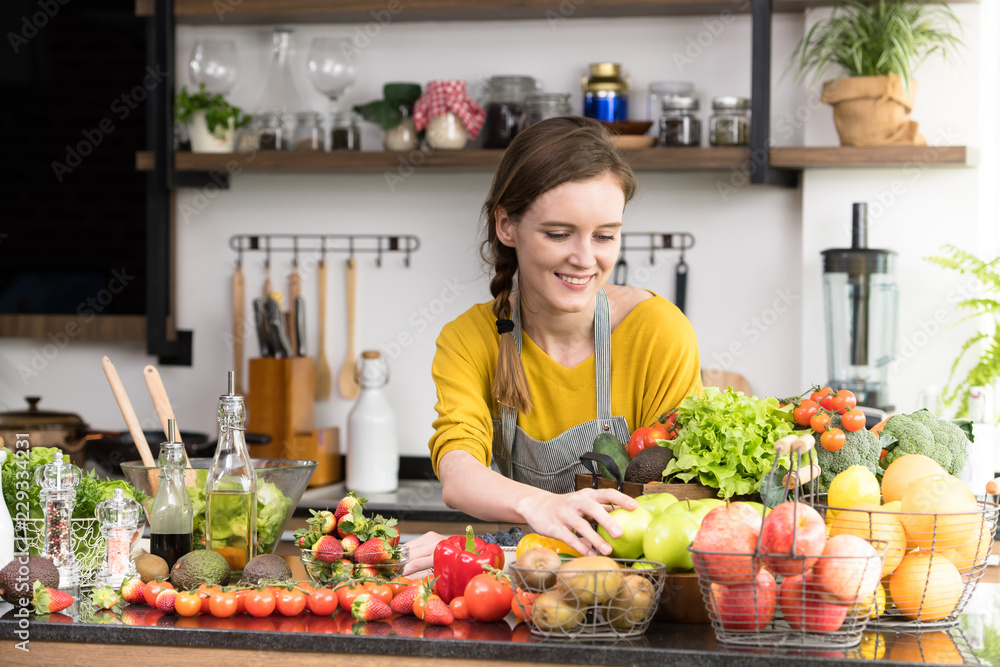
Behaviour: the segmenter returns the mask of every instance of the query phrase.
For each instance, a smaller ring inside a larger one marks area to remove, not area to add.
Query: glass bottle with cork
[[[167,441],[161,444],[158,460],[161,469],[159,486],[150,513],[150,552],[165,560],[169,569],[182,556],[193,549],[193,508],[184,483],[184,471],[185,465],[183,443],[176,441],[176,423],[174,419],[168,419]]]
[[[236,394],[234,372],[228,371],[228,393],[220,397],[218,409],[219,433],[217,449],[209,469],[206,488],[206,548],[215,550],[226,558],[234,572],[241,572],[250,558],[256,555],[256,478],[244,436],[246,415],[244,397]]]

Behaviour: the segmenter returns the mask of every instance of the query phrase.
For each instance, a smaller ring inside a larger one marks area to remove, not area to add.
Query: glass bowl
[[[282,532],[308,484],[317,465],[316,461],[289,459],[252,459],[258,482],[257,530],[258,534],[257,554],[272,553],[280,540]],[[211,458],[191,458],[190,463],[194,471],[185,474],[185,484],[191,497],[195,516],[194,543],[196,548],[204,548],[205,487]],[[159,468],[143,466],[141,461],[131,461],[120,464],[128,482],[147,495],[147,502],[143,504],[147,521],[153,498],[150,482],[154,475],[158,475]]]
[[[390,562],[381,564],[363,564],[356,561],[353,553],[344,554],[341,558],[328,563],[317,558],[317,552],[305,549],[301,549],[301,561],[312,585],[318,587],[331,587],[350,578],[371,577],[389,580],[402,574],[403,570],[409,559],[409,550],[407,546],[401,545],[393,548]]]

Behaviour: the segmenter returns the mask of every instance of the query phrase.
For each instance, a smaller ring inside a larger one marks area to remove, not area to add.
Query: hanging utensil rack
[[[351,258],[356,254],[375,254],[375,266],[382,267],[383,255],[390,253],[403,253],[403,263],[405,267],[410,268],[410,256],[420,248],[420,241],[417,236],[409,234],[394,235],[380,234],[238,234],[230,237],[229,247],[238,254],[240,261],[244,252],[266,252],[268,265],[272,253],[293,253],[295,258],[304,253],[319,253],[324,259],[327,253],[348,253]]]
[[[632,251],[648,251],[650,255],[650,264],[655,263],[654,253],[660,250],[678,250],[682,253],[694,247],[695,241],[693,234],[686,232],[622,232],[621,236],[622,240],[621,252]],[[629,240],[635,241],[635,245],[630,245]],[[638,239],[644,239],[646,243],[640,243]]]

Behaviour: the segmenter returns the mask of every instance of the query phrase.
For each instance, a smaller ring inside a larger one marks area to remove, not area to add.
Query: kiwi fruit
[[[577,628],[583,621],[585,613],[583,609],[579,609],[574,605],[551,592],[540,594],[531,605],[531,621],[533,625],[543,632],[568,632]]]
[[[170,574],[167,562],[161,557],[157,555],[148,553],[143,553],[136,556],[134,560],[137,572],[144,583],[151,581],[165,581]]]
[[[22,563],[20,558],[16,558],[5,565],[0,571],[0,595],[5,601],[15,605],[21,605],[20,599],[31,599],[34,582],[39,580],[45,587],[58,588],[60,580],[58,570],[51,559],[34,556],[29,556],[26,563]]]
[[[552,550],[545,547],[534,547],[524,552],[516,561],[512,570],[516,586],[531,592],[543,592],[556,585],[556,571],[562,564],[559,555]]]
[[[612,598],[622,584],[623,575],[619,564],[611,558],[602,556],[576,558],[562,565],[557,572],[557,588],[564,599],[574,602],[579,608],[606,602]]]
[[[645,621],[656,605],[656,589],[652,582],[644,576],[637,574],[625,574],[621,585],[608,603],[606,615],[612,627],[627,630]]]
[[[280,581],[292,578],[291,568],[283,558],[272,554],[262,554],[252,558],[243,569],[241,583],[255,586],[264,581]]]

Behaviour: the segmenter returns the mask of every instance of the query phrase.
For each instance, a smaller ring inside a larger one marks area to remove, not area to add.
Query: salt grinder
[[[132,540],[138,528],[142,515],[142,508],[137,502],[124,496],[121,488],[116,488],[113,497],[98,504],[94,513],[100,524],[101,531],[106,540],[106,551],[97,581],[98,586],[109,585],[117,590],[126,579],[137,573],[132,554]]]

